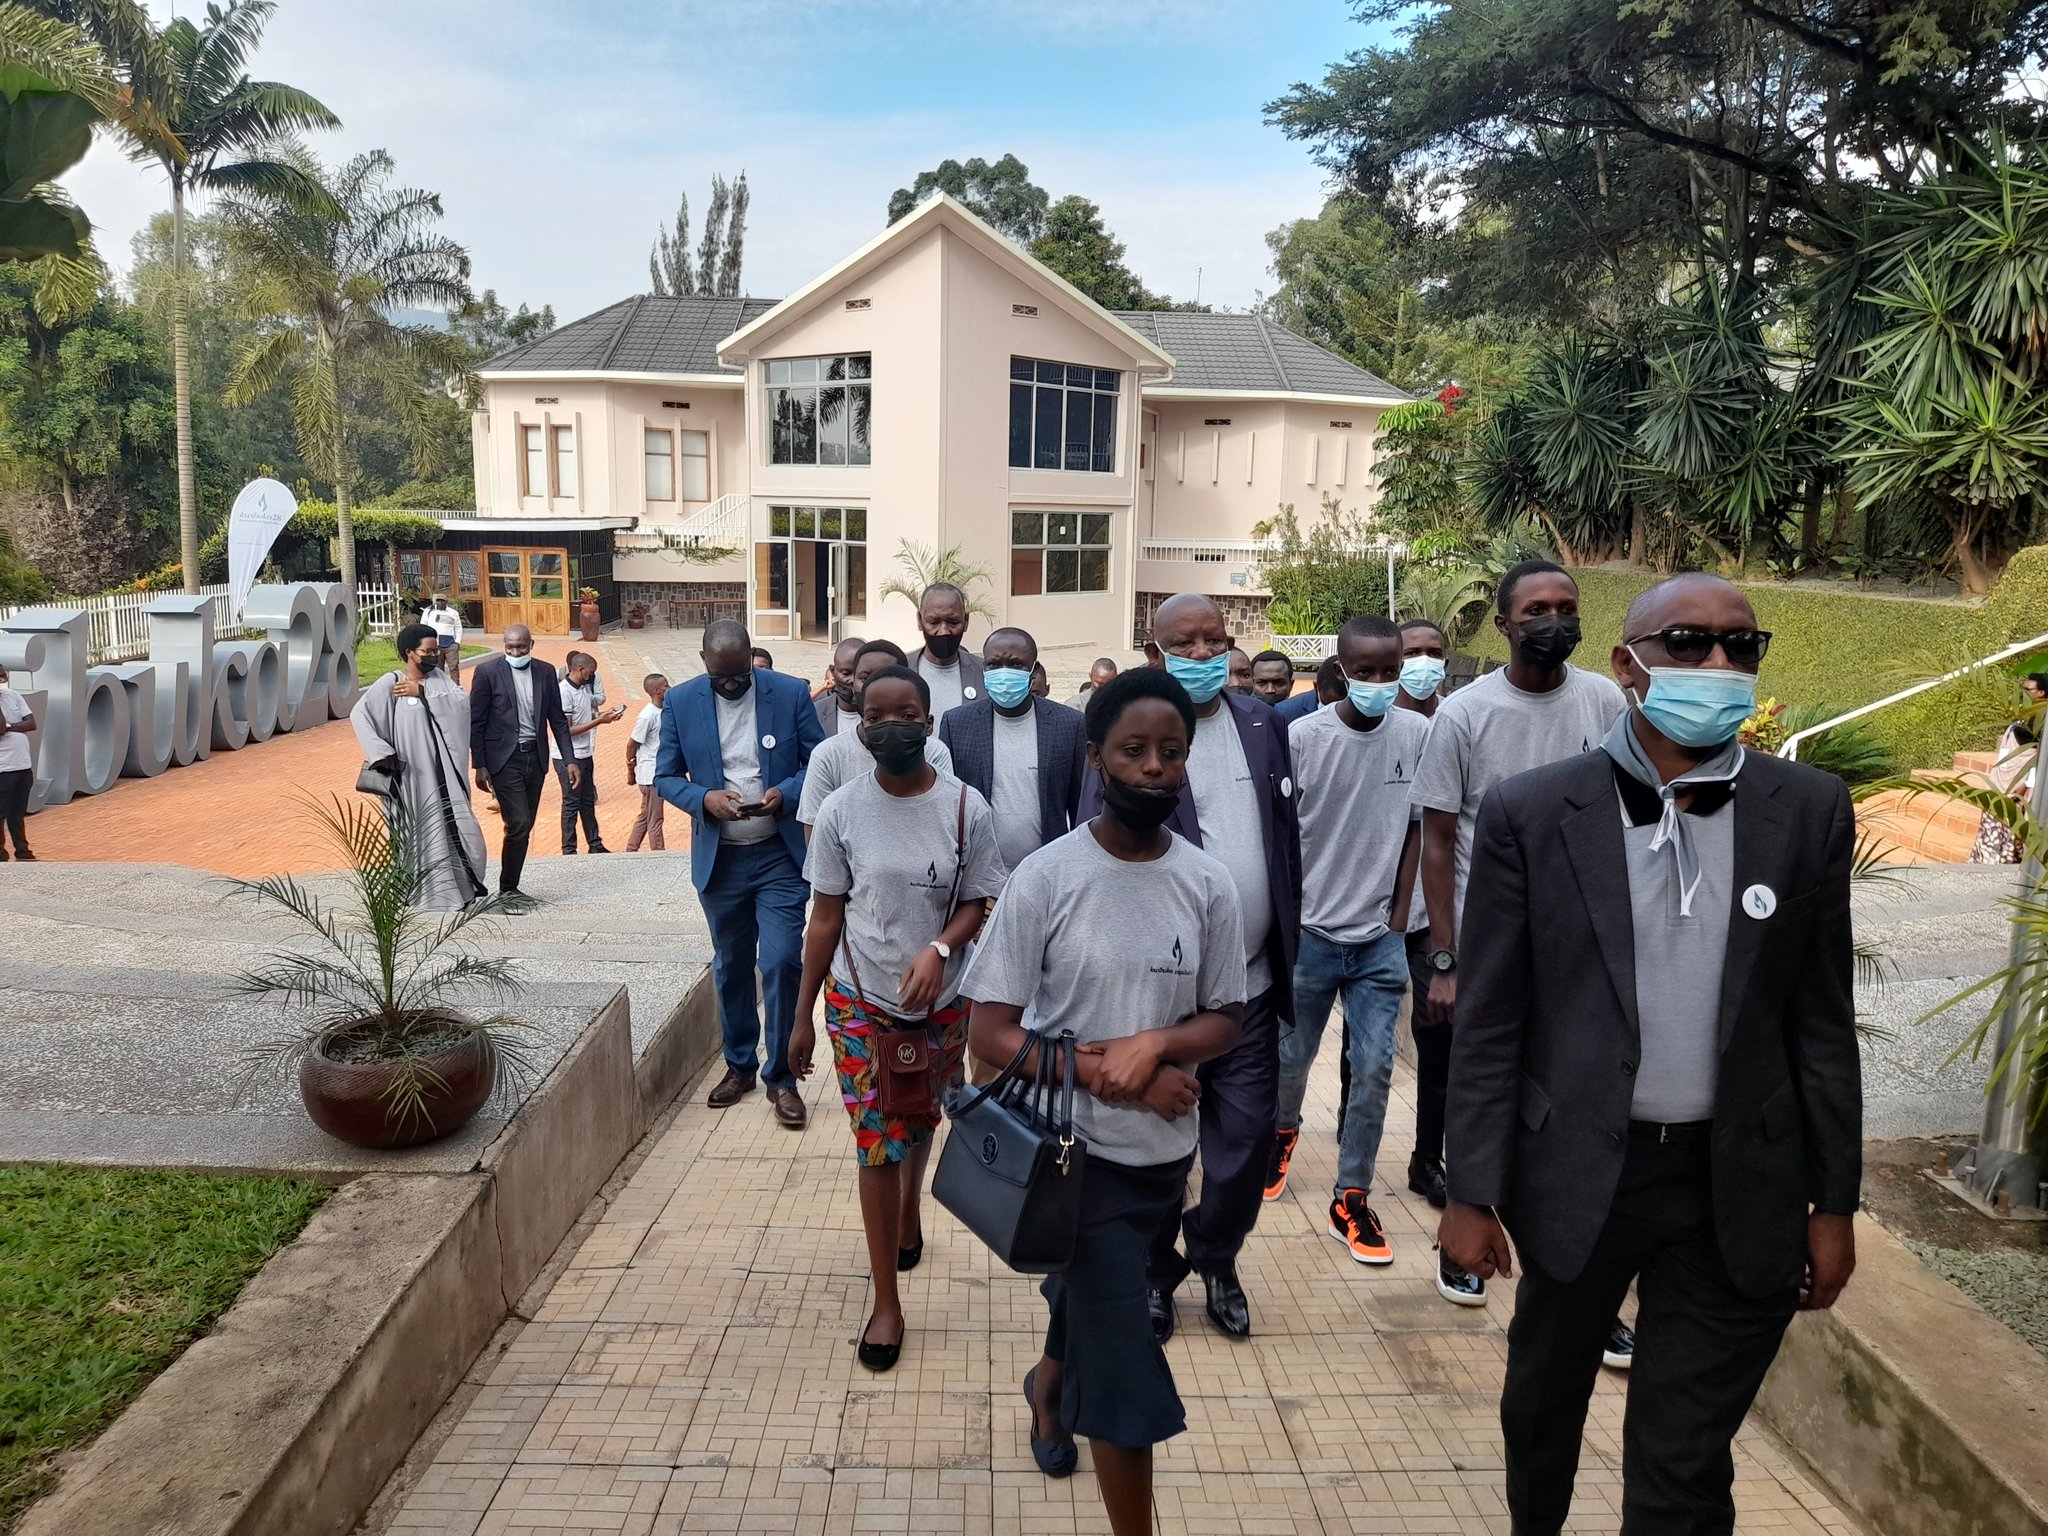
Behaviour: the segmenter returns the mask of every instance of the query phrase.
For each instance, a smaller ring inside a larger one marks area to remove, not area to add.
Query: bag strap
[[[1040,1037],[1027,1030],[1024,1040],[1010,1062],[990,1081],[952,1111],[953,1117],[957,1119],[976,1108],[1005,1088],[1019,1080],[1019,1073],[1027,1056]]]
[[[941,933],[958,904],[958,890],[964,875],[964,851],[965,821],[968,787],[963,781],[957,810],[956,827],[956,870],[941,926]],[[843,922],[839,948],[846,961],[849,979],[853,984],[856,999],[865,1007],[872,1008],[864,994]]]

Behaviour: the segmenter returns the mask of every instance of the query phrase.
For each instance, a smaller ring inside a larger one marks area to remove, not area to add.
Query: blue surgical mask
[[[997,707],[1014,708],[1029,696],[1030,674],[1027,670],[1007,667],[992,667],[985,670],[984,681],[988,696]]]
[[[1648,723],[1671,741],[1692,748],[1716,747],[1734,738],[1745,720],[1755,712],[1757,679],[1753,674],[1727,669],[1699,667],[1646,667],[1630,646],[1629,653],[1649,674],[1651,681],[1646,694],[1634,701]]]
[[[1204,705],[1215,699],[1228,683],[1229,659],[1227,651],[1204,661],[1197,661],[1168,652],[1163,652],[1164,665],[1169,675],[1179,682],[1196,705]]]
[[[507,653],[506,658],[508,665],[517,670],[525,670],[530,663],[531,658],[530,653],[516,655]]]
[[[1348,699],[1358,711],[1369,718],[1383,717],[1394,705],[1400,688],[1399,682],[1373,683],[1350,681],[1347,685]]]
[[[1437,691],[1445,677],[1446,665],[1443,659],[1426,655],[1417,655],[1405,659],[1401,670],[1400,687],[1416,700],[1427,699]]]

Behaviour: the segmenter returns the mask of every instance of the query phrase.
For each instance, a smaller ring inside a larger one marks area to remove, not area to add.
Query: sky
[[[395,156],[398,181],[442,194],[446,231],[472,251],[475,289],[494,288],[506,303],[552,304],[563,323],[648,287],[648,248],[687,192],[697,236],[712,174],[747,172],[752,196],[743,284],[753,296],[782,297],[834,263],[883,227],[889,194],[943,159],[1016,153],[1053,197],[1079,192],[1097,202],[1143,281],[1156,291],[1241,308],[1272,288],[1266,232],[1321,206],[1327,177],[1305,148],[1263,124],[1262,105],[1369,40],[1343,0],[821,0],[783,6],[735,0],[281,0],[251,72],[312,91],[344,121],[310,142],[330,162],[376,147]],[[125,267],[131,236],[168,201],[163,179],[103,140],[65,181],[98,228],[101,252]],[[203,14],[203,0],[152,0],[157,17]]]

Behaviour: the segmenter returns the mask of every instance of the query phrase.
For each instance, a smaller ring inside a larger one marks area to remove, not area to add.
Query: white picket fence
[[[0,621],[28,608],[73,607],[85,609],[91,626],[89,661],[94,664],[131,660],[147,655],[149,647],[147,608],[159,598],[178,594],[174,591],[118,592],[83,598],[53,599],[47,602],[15,607],[0,605]],[[389,633],[396,625],[397,592],[389,585],[358,585],[358,620],[366,621],[370,633]],[[225,582],[203,585],[199,595],[212,599],[215,634],[228,638],[245,632],[230,607],[230,592]]]

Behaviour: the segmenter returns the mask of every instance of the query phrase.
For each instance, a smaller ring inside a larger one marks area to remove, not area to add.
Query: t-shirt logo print
[[[1147,967],[1150,974],[1188,977],[1194,974],[1186,965],[1182,941],[1176,936],[1171,947],[1169,963],[1162,965],[1157,964]]]
[[[941,882],[935,859],[928,864],[925,880],[920,882],[913,880],[912,884],[917,888],[930,889],[937,889],[941,887]]]

